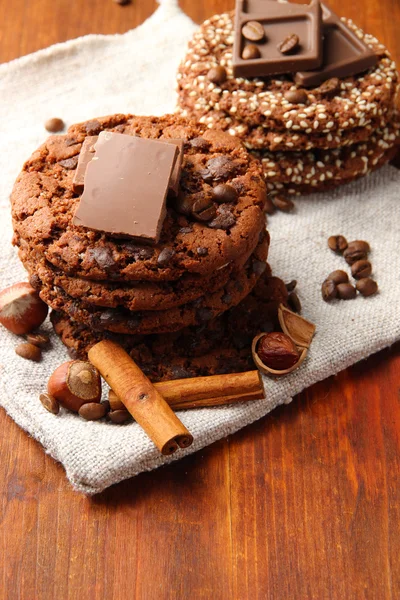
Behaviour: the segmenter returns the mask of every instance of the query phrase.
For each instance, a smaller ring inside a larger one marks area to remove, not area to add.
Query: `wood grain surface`
[[[2,410],[0,416],[0,600],[121,600],[250,599],[297,600],[394,600],[400,597],[400,467],[400,349],[399,345],[317,385],[287,405],[243,431],[173,465],[120,484],[91,500],[72,491],[61,467],[45,454],[42,447],[18,428]],[[141,23],[156,7],[154,0],[136,0],[124,8],[109,0],[0,0],[0,61],[7,61],[59,41],[90,33],[121,33]],[[330,5],[382,39],[399,60],[399,0],[331,0]],[[182,0],[181,5],[197,22],[234,6],[230,0]]]

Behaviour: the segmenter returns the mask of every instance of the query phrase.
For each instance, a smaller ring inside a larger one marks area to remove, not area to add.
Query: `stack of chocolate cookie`
[[[30,274],[30,281],[54,312],[52,318],[57,332],[76,355],[83,356],[92,344],[104,337],[115,339],[126,347],[153,379],[230,371],[249,366],[251,337],[260,330],[268,330],[275,325],[277,305],[288,297],[280,279],[272,277],[266,262],[269,242],[264,213],[266,193],[260,165],[235,138],[175,116],[157,118],[116,115],[70,127],[67,135],[52,136],[28,160],[16,182],[11,198],[14,229],[14,244],[19,247],[20,258]]]
[[[190,42],[188,52],[178,71],[179,114],[194,118],[211,129],[218,127],[241,139],[249,149],[261,159],[268,190],[273,194],[284,192],[294,194],[325,190],[349,182],[372,171],[391,159],[395,154],[399,138],[399,121],[396,114],[397,70],[386,48],[370,35],[366,35],[350,21],[341,20],[325,5],[313,0],[308,6],[273,0],[237,0],[235,13],[216,15],[203,24]]]

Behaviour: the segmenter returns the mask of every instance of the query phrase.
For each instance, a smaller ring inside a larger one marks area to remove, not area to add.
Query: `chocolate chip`
[[[89,257],[95,261],[99,267],[107,271],[115,267],[115,262],[113,258],[113,254],[110,248],[106,247],[96,247],[88,250]]]
[[[263,261],[258,260],[254,260],[252,265],[252,269],[255,274],[260,275],[265,272],[267,266],[265,262]]]
[[[213,317],[213,312],[209,309],[205,308],[201,308],[196,311],[197,319],[201,322],[205,322],[210,321]]]
[[[130,4],[131,0],[113,0],[113,2],[119,5],[124,6],[128,4]]]
[[[191,147],[201,150],[208,150],[211,145],[207,140],[201,137],[197,137],[191,140],[190,139],[190,143]]]
[[[340,80],[335,77],[330,79],[329,79],[319,86],[315,91],[319,95],[327,97],[335,95],[340,89]]]
[[[214,219],[208,224],[210,228],[226,230],[233,226],[236,222],[234,215],[230,211],[225,208],[225,205],[221,205],[218,209],[216,218]]]
[[[297,313],[301,313],[302,306],[299,298],[296,292],[291,292],[288,297],[288,303],[291,310]]]
[[[211,82],[219,85],[225,82],[227,78],[227,74],[226,69],[222,66],[218,66],[210,69],[207,75],[207,77]]]
[[[337,286],[337,294],[339,298],[343,300],[347,300],[354,299],[356,296],[356,288],[352,285],[349,283],[342,283],[338,285]]]
[[[266,199],[264,207],[264,212],[269,215],[271,215],[275,213],[276,211],[276,209],[271,199],[271,195],[270,194],[266,194]]]
[[[72,358],[74,360],[78,358],[78,352],[73,348],[68,348],[67,352],[70,358]]]
[[[366,297],[373,295],[378,291],[378,285],[375,281],[368,277],[367,278],[363,278],[358,281],[357,280],[356,287],[360,294]]]
[[[294,104],[307,104],[308,100],[308,95],[305,89],[297,89],[295,90],[289,90],[284,93],[284,97],[289,103]]]
[[[351,271],[352,275],[355,279],[360,280],[364,278],[368,278],[372,272],[372,267],[371,263],[367,260],[359,260],[354,263],[351,267]]]
[[[64,141],[65,145],[68,147],[75,145],[79,143],[77,139],[73,137],[66,137]]]
[[[333,300],[337,297],[337,289],[336,285],[334,281],[330,279],[326,279],[323,283],[321,287],[321,289],[322,297],[325,302],[329,302]]]
[[[92,136],[97,135],[102,130],[102,126],[98,120],[90,120],[92,121],[88,121],[85,125],[85,128],[87,135]]]
[[[83,404],[80,408],[78,412],[80,416],[86,420],[91,421],[102,419],[106,414],[108,412],[105,403],[93,402],[88,402],[90,403]]]
[[[244,38],[250,41],[258,42],[264,39],[265,33],[263,25],[257,21],[248,21],[242,28],[242,34]]]
[[[271,197],[272,202],[275,208],[283,212],[291,212],[295,207],[294,203],[287,197],[281,194],[277,194],[277,195]]]
[[[233,186],[226,184],[218,184],[213,190],[213,197],[216,202],[221,203],[233,203],[237,201],[238,197],[237,192]]]
[[[193,205],[192,212],[193,215],[197,220],[206,222],[212,220],[216,215],[216,209],[214,204],[210,198],[203,196],[195,201]]]
[[[135,261],[141,260],[146,261],[144,260],[149,260],[153,257],[154,253],[154,249],[147,247],[141,247],[129,242],[121,244],[121,246],[125,252],[129,254],[129,259],[134,258]]]
[[[103,310],[98,320],[101,326],[115,325],[126,321],[126,315],[119,311],[114,309]]]
[[[295,34],[294,33],[289,35],[279,44],[278,44],[277,48],[281,53],[285,55],[297,52],[299,48],[299,37]]]
[[[65,124],[62,119],[58,118],[49,118],[45,123],[45,128],[48,132],[52,133],[56,133],[61,131],[65,128]]]
[[[345,249],[346,249],[348,245],[347,241],[345,237],[341,235],[333,235],[335,236],[330,236],[328,239],[328,245],[330,249],[336,253],[341,254],[342,254]]]
[[[224,304],[230,305],[232,302],[232,297],[231,295],[227,293],[222,296],[221,299]]]
[[[171,366],[170,369],[171,373],[171,377],[174,379],[183,379],[192,377],[192,373],[186,369],[182,367],[178,366]]]
[[[207,256],[209,251],[208,252],[208,248],[204,247],[197,247],[196,251],[199,256]]]
[[[340,284],[341,283],[348,283],[349,279],[348,275],[345,271],[341,270],[335,270],[328,275],[327,280],[333,281],[336,285]]]
[[[107,416],[109,420],[115,424],[123,424],[128,422],[132,420],[132,416],[130,414],[127,410],[121,409],[122,410],[118,410],[110,411]]]
[[[157,264],[160,266],[167,266],[171,261],[175,254],[175,251],[172,249],[167,247],[162,250],[158,256],[157,260]]]
[[[183,227],[179,229],[179,233],[182,234],[188,234],[193,232],[193,229],[190,227]]]
[[[209,160],[208,161],[206,166],[208,171],[216,181],[227,178],[231,176],[235,173],[237,168],[235,163],[232,160],[225,156],[218,156]]]
[[[242,53],[242,59],[244,60],[248,60],[257,59],[261,57],[261,54],[259,49],[256,45],[252,44],[250,44],[245,46]]]
[[[36,290],[40,290],[42,286],[42,283],[38,275],[34,274],[30,276],[29,281],[30,285]]]
[[[74,157],[69,158],[59,161],[58,162],[59,165],[66,169],[71,170],[76,168],[78,163],[78,156],[74,156]]]
[[[59,414],[60,406],[58,402],[54,397],[49,394],[45,393],[41,393],[39,397],[40,401],[46,410],[51,413],[55,415]]]

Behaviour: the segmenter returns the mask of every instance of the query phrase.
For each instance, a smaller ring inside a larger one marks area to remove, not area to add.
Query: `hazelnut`
[[[278,332],[271,332],[262,337],[259,342],[257,348],[257,353],[261,361],[269,368],[277,371],[281,371],[289,369],[295,365],[299,360],[300,357],[297,348],[293,342],[286,334]]]
[[[48,393],[52,396],[64,407],[74,412],[78,412],[81,406],[87,403],[91,403],[100,402],[101,394],[101,381],[100,376],[96,368],[88,362],[76,360],[65,363],[58,367],[51,376],[48,382]]]
[[[40,299],[38,294],[30,284],[26,282],[22,282],[13,285],[3,290],[0,294],[0,323],[10,331],[19,335],[29,333],[41,325],[47,316],[48,306]]]

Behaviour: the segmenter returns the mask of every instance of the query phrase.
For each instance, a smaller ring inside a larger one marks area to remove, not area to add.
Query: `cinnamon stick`
[[[222,375],[218,375],[174,380],[156,383],[154,386],[174,410],[196,408],[209,406],[217,406],[231,403],[264,398],[264,393],[259,372],[255,370],[250,372]],[[115,393],[110,390],[109,399],[112,410],[124,408],[123,404]]]
[[[162,454],[171,456],[179,447],[185,448],[191,445],[193,441],[193,437],[175,414],[159,392],[122,347],[108,340],[103,340],[92,347],[88,353],[89,360],[99,371],[103,377],[121,400],[125,407],[153,441]]]

